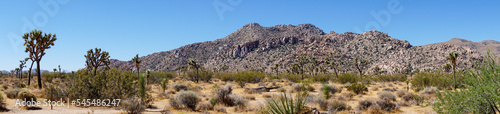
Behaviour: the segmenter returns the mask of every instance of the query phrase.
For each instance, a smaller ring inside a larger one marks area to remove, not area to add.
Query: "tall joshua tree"
[[[86,58],[86,66],[87,68],[92,70],[94,74],[93,75],[95,76],[97,72],[97,70],[100,66],[104,66],[108,67],[108,66],[110,63],[109,59],[110,57],[108,52],[104,51],[102,51],[102,53],[100,48],[95,48],[94,50],[90,49],[84,57]]]
[[[137,73],[139,77],[140,69],[140,64],[142,61],[141,59],[140,61],[138,54],[136,54],[136,55],[133,59],[132,57],[132,61],[136,64],[137,72]]]
[[[275,68],[274,66],[273,69],[276,73],[276,78],[278,78],[279,74],[279,70],[278,72],[279,68],[279,64],[275,64]]]
[[[27,66],[24,65],[26,64],[26,60],[20,60],[20,64],[19,67],[21,74],[20,72],[20,77],[22,80],[22,73],[23,75],[22,71],[23,73],[23,68]]]
[[[196,69],[196,77],[195,78],[197,83],[198,83],[199,77],[199,70],[200,66],[196,61],[192,60],[191,59],[188,63],[191,67]]]
[[[454,83],[454,89],[455,89],[457,88],[456,83],[456,78],[455,74],[456,66],[456,61],[458,57],[458,52],[454,51],[450,53],[449,54],[446,58],[446,60],[449,60],[452,64],[453,73]]]
[[[24,46],[26,46],[26,48],[25,52],[29,53],[29,57],[33,59],[32,60],[36,62],[37,66],[36,73],[37,71],[38,77],[38,83],[39,89],[42,89],[41,75],[40,66],[40,62],[42,58],[46,53],[45,52],[46,49],[50,49],[54,44],[54,43],[57,39],[55,34],[43,34],[43,32],[36,30],[36,29],[29,33],[25,33],[23,36],[24,41],[25,40]]]

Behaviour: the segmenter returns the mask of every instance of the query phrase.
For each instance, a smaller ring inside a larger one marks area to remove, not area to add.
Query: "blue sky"
[[[24,51],[21,35],[35,28],[47,33],[57,34],[58,39],[52,49],[46,50],[47,54],[42,59],[41,68],[49,70],[55,68],[59,65],[65,70],[70,71],[77,70],[84,67],[85,61],[84,55],[87,50],[97,47],[110,53],[111,58],[122,60],[129,60],[136,54],[143,56],[156,52],[171,50],[192,43],[215,40],[226,36],[248,23],[256,22],[263,26],[272,26],[280,24],[289,24],[296,25],[310,22],[326,32],[333,31],[338,33],[351,32],[360,33],[367,30],[375,29],[387,33],[394,38],[408,41],[415,46],[447,41],[453,38],[462,38],[475,41],[500,39],[500,18],[499,11],[500,1],[466,1],[444,0],[440,1],[422,0],[356,0],[352,1],[340,0],[309,1],[261,0],[214,0],[192,1],[154,0],[144,2],[121,0],[79,0],[9,0],[0,2],[0,70],[11,70],[19,66],[19,60],[28,56]]]

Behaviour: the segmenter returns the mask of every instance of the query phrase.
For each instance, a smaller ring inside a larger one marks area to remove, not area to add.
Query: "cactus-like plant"
[[[167,81],[165,78],[163,78],[161,84],[161,85],[163,92],[164,93],[166,89],[166,85]]]

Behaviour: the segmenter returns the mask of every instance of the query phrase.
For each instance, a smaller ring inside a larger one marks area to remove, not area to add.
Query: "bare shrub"
[[[364,110],[369,108],[373,105],[376,105],[375,101],[371,99],[364,99],[366,100],[362,100],[358,101],[358,106],[356,108],[359,110]]]
[[[380,99],[384,100],[395,101],[396,101],[396,99],[395,95],[389,92],[383,92],[378,95]]]
[[[184,84],[174,84],[170,87],[174,87],[172,88],[174,89],[178,92],[182,90],[184,90],[184,91],[188,90],[188,86]]]
[[[405,95],[406,93],[406,91],[404,90],[398,90],[396,93],[397,98],[398,97],[401,97]]]
[[[347,104],[347,103],[341,101],[335,100],[331,100],[329,101],[328,102],[328,112],[330,113],[334,113],[345,110],[349,110],[352,108],[348,105]]]
[[[140,99],[136,97],[132,97],[132,98],[125,99],[122,103],[122,109],[126,111],[126,113],[131,114],[138,114],[144,112],[146,108],[144,104]]]
[[[178,102],[175,104],[180,104],[182,107],[189,108],[193,110],[195,110],[198,103],[201,99],[198,97],[196,92],[192,91],[181,91],[176,94],[175,99],[170,101],[171,102]]]
[[[403,96],[402,97],[401,99],[411,104],[414,104],[419,105],[423,102],[424,98],[416,94],[412,93],[409,93]]]
[[[214,110],[212,109],[214,109],[213,105],[209,102],[201,102],[203,103],[199,103],[196,109],[200,111]]]
[[[377,100],[377,102],[376,102],[378,106],[380,106],[381,109],[387,111],[391,111],[395,109],[399,108],[398,104],[390,101],[391,100]]]
[[[355,94],[351,92],[347,92],[345,93],[340,94],[342,95],[337,96],[338,101],[339,100],[343,100],[346,101],[347,100],[351,100],[352,98]]]

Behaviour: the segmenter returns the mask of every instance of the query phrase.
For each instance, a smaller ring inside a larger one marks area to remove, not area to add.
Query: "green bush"
[[[267,102],[267,107],[268,113],[277,114],[293,114],[302,113],[306,110],[305,105],[305,100],[307,97],[307,91],[304,91],[300,93],[295,94],[297,95],[295,99],[289,97],[284,93],[277,99],[269,99]]]
[[[221,81],[225,81],[225,82],[229,81],[233,81],[233,79],[234,73],[228,72],[219,72],[214,74],[214,78],[220,79]]]
[[[330,94],[334,94],[340,91],[341,89],[340,90],[337,86],[333,85],[324,84],[322,88],[321,89],[323,93],[323,94],[325,97],[325,99],[328,99],[330,95]]]
[[[287,74],[280,74],[280,76],[278,77],[286,79],[292,82],[300,82],[298,81],[302,80],[302,75],[298,74],[294,74],[291,73]],[[305,74],[304,73],[304,78],[306,78],[309,76]]]
[[[175,77],[175,73],[173,72],[156,71],[151,71],[149,74],[148,81],[149,84],[160,84],[163,79],[169,80],[174,78]]]
[[[339,75],[337,79],[335,80],[338,82],[343,84],[348,83],[355,83],[359,82],[364,78],[361,75],[349,73],[344,74],[340,75]]]
[[[43,89],[44,90],[43,93],[44,97],[49,99],[53,101],[56,100],[60,100],[60,98],[64,98],[62,99],[68,98],[68,92],[67,88],[61,86],[59,85],[54,84],[50,85]]]
[[[421,72],[417,74],[416,74],[411,81],[412,86],[415,91],[419,91],[427,87],[429,87],[433,86],[438,88],[439,89],[447,89],[452,87],[452,80],[447,77],[450,77],[452,75],[445,73],[422,72]]]
[[[243,71],[236,73],[233,78],[235,82],[239,84],[242,88],[243,87],[245,83],[257,83],[264,79],[265,78],[265,74],[260,72],[254,71]]]
[[[118,99],[129,98],[136,95],[138,90],[136,81],[138,78],[137,74],[130,71],[127,71],[115,68],[113,68],[106,70],[98,70],[97,76],[92,74],[94,73],[89,73],[89,70],[85,69],[78,70],[74,75],[68,77],[69,87],[68,95],[70,99]]]
[[[367,86],[365,84],[359,83],[355,83],[353,84],[352,84],[349,86],[347,88],[348,91],[351,91],[357,94],[358,94],[362,93],[366,91],[367,93],[368,89]]]
[[[206,70],[200,70],[199,72],[198,70],[198,74],[200,79],[200,81],[203,81],[207,82],[211,80],[213,75],[214,74],[210,71]],[[196,70],[191,70],[187,72],[188,77],[192,80],[195,81],[196,79],[196,74],[197,76],[196,72],[197,72]]]
[[[378,75],[374,77],[374,80],[380,81],[391,82],[396,81],[400,81],[402,82],[407,80],[407,75],[403,74],[394,74],[390,75]]]
[[[311,76],[315,82],[327,82],[334,79],[335,75],[333,74],[318,74],[314,76]]]
[[[482,62],[477,65],[478,69],[472,69],[464,73],[463,74],[464,80],[460,81],[466,89],[454,91],[437,92],[438,100],[437,102],[433,104],[433,108],[436,112],[441,113],[457,113],[455,114],[464,113],[479,113],[483,114],[488,113],[500,113],[498,106],[500,106],[500,94],[499,90],[500,78],[500,64],[497,63],[500,59],[488,53],[488,55],[484,57]],[[457,73],[457,76],[460,76],[460,73]]]

